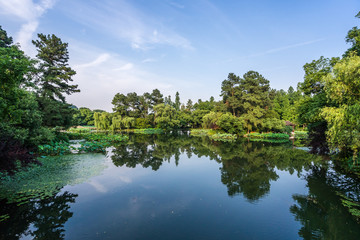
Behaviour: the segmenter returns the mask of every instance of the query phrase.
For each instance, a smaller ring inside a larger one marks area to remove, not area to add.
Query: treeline
[[[15,160],[19,160],[23,164],[34,161],[34,156],[30,153],[37,145],[57,140],[59,136],[56,128],[66,128],[72,125],[72,121],[74,112],[74,107],[68,104],[65,99],[65,95],[79,92],[77,85],[70,84],[75,73],[68,65],[69,58],[67,48],[68,44],[61,41],[62,40],[54,35],[37,34],[39,39],[32,41],[37,50],[36,58],[32,59],[24,54],[19,45],[13,44],[13,39],[0,27],[0,80],[1,82],[0,93],[0,169],[8,170],[15,168]]]
[[[85,123],[86,113],[81,121],[88,126],[93,120],[97,129],[104,130],[111,130],[115,131],[124,129],[139,128],[149,128],[153,127],[165,129],[194,128],[209,128],[230,133],[240,134],[251,131],[268,131],[281,132],[286,131],[285,120],[296,122],[296,104],[302,98],[302,94],[290,87],[288,91],[281,90],[277,91],[270,88],[269,83],[262,75],[254,71],[249,71],[240,78],[231,72],[227,79],[222,82],[221,93],[222,101],[215,101],[213,96],[208,100],[204,101],[200,99],[194,104],[190,98],[185,104],[181,103],[178,91],[175,96],[175,101],[171,101],[171,96],[164,97],[158,89],[154,89],[151,93],[145,93],[139,96],[136,92],[125,94],[117,93],[112,100],[113,108],[113,113],[103,112],[98,111],[94,113],[94,118]],[[92,110],[86,109],[80,109],[79,112],[90,113],[86,116],[90,116]]]

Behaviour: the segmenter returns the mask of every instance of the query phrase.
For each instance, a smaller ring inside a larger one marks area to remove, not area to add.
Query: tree
[[[351,55],[352,52],[360,56],[360,29],[357,27],[353,27],[352,29],[348,31],[346,38],[345,37],[346,42],[352,45],[343,55],[343,57],[347,57]],[[354,17],[360,18],[360,12]]]
[[[332,70],[333,67],[339,59],[337,58],[327,58],[321,57],[317,60],[314,60],[310,63],[305,64],[304,67],[305,74],[303,83],[299,83],[299,89],[304,93],[304,98],[300,100],[297,110],[298,114],[298,121],[299,123],[307,126],[309,132],[310,146],[312,147],[311,152],[316,153],[325,154],[329,151],[326,139],[327,123],[321,113],[322,109],[330,104],[324,90],[325,82],[324,77],[328,75]]]
[[[231,109],[232,112],[235,117],[236,111],[237,106],[238,108],[239,102],[238,104],[238,99],[235,95],[236,88],[239,84],[240,82],[240,78],[233,73],[229,73],[228,76],[228,78],[222,82],[221,91],[221,96],[223,97],[223,101],[229,109]]]
[[[128,115],[129,107],[129,103],[127,98],[128,97],[123,94],[117,93],[114,97],[112,101],[112,103],[114,106],[113,111],[119,114],[121,115],[119,116],[126,116]]]
[[[270,90],[269,81],[257,72],[253,71],[249,71],[244,74],[242,79],[240,80],[239,87],[238,91],[236,91],[236,96],[239,100],[239,112],[244,120],[248,132],[253,129],[256,128],[262,124],[262,118],[264,118],[266,113],[269,108],[271,103],[270,98]]]
[[[180,109],[181,102],[180,101],[179,92],[176,92],[175,101],[174,106],[177,111],[181,110]]]
[[[175,108],[168,104],[159,104],[154,107],[155,120],[154,120],[157,125],[157,127],[164,129],[172,129],[177,128],[180,126],[180,122],[176,117],[176,112]]]
[[[186,105],[186,110],[190,111],[191,112],[193,108],[193,103],[191,99],[188,99],[188,101]]]
[[[67,48],[68,44],[62,42],[60,38],[56,37],[53,33],[50,37],[50,35],[38,34],[39,40],[32,41],[36,48],[37,48],[38,54],[36,55],[40,61],[39,62],[38,70],[40,75],[37,80],[37,83],[40,88],[38,89],[41,97],[45,97],[49,98],[53,100],[59,100],[65,103],[65,98],[64,94],[69,95],[76,92],[80,92],[77,85],[70,85],[69,83],[73,81],[72,77],[77,73],[74,70],[70,68],[68,64],[69,56]]]
[[[163,103],[164,103],[163,95],[161,93],[158,89],[154,89],[152,92],[150,98],[151,96],[151,109],[156,105]]]
[[[339,149],[346,154],[349,150],[353,152],[353,160],[355,164],[360,147],[360,57],[354,54],[341,60],[334,66],[333,71],[324,78],[325,84],[325,92],[329,100],[330,99],[334,102],[331,106],[327,106],[322,109],[321,114],[325,119],[328,125],[327,139],[332,149]]]
[[[12,37],[8,37],[6,31],[2,29],[1,25],[0,28],[0,47],[3,48],[10,47],[12,45],[13,41]]]

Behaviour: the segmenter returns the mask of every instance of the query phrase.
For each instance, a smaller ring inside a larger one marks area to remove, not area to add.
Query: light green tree
[[[324,77],[325,85],[325,92],[329,99],[333,102],[332,106],[327,106],[322,109],[321,114],[324,117],[328,124],[328,129],[326,133],[329,144],[332,149],[338,149],[344,152],[352,151],[354,161],[356,160],[360,146],[360,57],[353,54],[338,62],[334,67],[331,73]]]

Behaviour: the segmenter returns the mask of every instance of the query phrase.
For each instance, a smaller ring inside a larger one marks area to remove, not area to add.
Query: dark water
[[[9,199],[2,199],[0,216],[7,218],[0,223],[0,239],[183,239],[360,239],[360,225],[341,203],[344,195],[359,202],[359,181],[339,173],[321,158],[298,149],[293,149],[291,145],[276,145],[242,141],[234,143],[215,143],[206,138],[196,138],[185,135],[161,135],[155,136],[135,135],[129,145],[118,146],[106,155],[99,154],[89,154],[47,158],[43,168],[26,174],[18,179],[19,183],[8,181],[7,185],[2,184],[2,191],[7,187]],[[31,192],[37,190],[43,197],[13,202],[9,201],[19,192]]]

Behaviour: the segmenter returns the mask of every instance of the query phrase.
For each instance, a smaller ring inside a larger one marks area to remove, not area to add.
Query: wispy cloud
[[[303,46],[308,45],[322,41],[326,40],[322,38],[323,39],[319,39],[308,41],[303,42],[290,45],[288,45],[276,48],[270,49],[261,53],[253,54],[247,57],[254,57],[266,55],[283,51],[290,49],[297,48]]]
[[[185,6],[179,3],[172,1],[170,1],[169,4],[174,7],[181,9],[184,9],[185,7]]]
[[[107,61],[110,57],[111,56],[107,53],[102,53],[104,54],[101,54],[94,60],[90,62],[81,64],[79,65],[73,66],[78,69],[84,68],[93,67],[94,67],[99,65]]]
[[[74,78],[74,84],[78,84],[79,88],[81,92],[67,97],[67,101],[80,107],[85,106],[94,109],[103,109],[111,112],[112,107],[111,102],[116,93],[121,92],[121,93],[136,92],[140,94],[153,91],[151,90],[157,88],[163,93],[168,94],[173,87],[171,83],[174,79],[169,79],[144,70],[139,66],[127,60],[126,58],[114,53],[104,53],[104,50],[95,47],[85,43],[70,39],[69,44],[69,52],[71,56],[70,64],[77,73]]]
[[[115,68],[114,71],[124,71],[132,69],[134,66],[132,63],[127,63],[122,66],[118,68]]]
[[[163,22],[157,19],[156,17],[147,15],[132,5],[124,1],[118,2],[101,1],[103,2],[90,5],[77,2],[71,2],[72,6],[65,8],[63,13],[67,14],[76,21],[87,26],[87,27],[99,29],[112,36],[120,40],[128,41],[130,46],[134,49],[147,50],[156,47],[156,45],[161,44],[168,45],[185,49],[194,49],[190,41],[173,30],[165,26]]]
[[[32,54],[34,50],[32,47],[31,42],[33,35],[37,28],[39,24],[39,19],[48,9],[52,8],[56,1],[57,0],[42,0],[38,3],[35,3],[31,0],[0,0],[0,13],[6,15],[11,16],[17,18],[14,20],[21,20],[25,22],[21,27],[15,38],[15,41],[20,43],[23,50],[29,54]]]
[[[156,62],[157,60],[153,58],[147,58],[143,60],[142,59],[142,63],[147,63]]]

